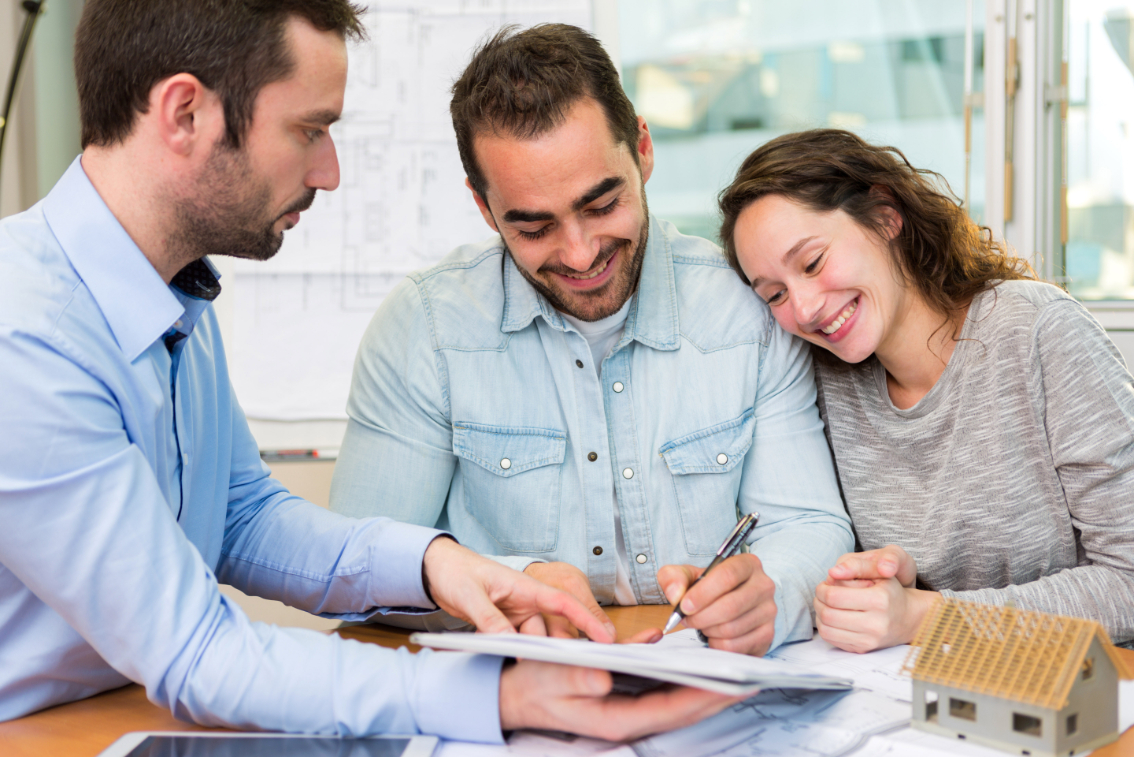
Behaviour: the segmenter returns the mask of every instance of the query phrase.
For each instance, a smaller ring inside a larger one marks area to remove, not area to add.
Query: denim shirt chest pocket
[[[710,555],[715,553],[724,537],[736,523],[737,515],[736,504],[744,459],[753,442],[755,423],[754,409],[750,408],[738,418],[703,429],[666,443],[659,451],[672,476],[684,531],[686,548],[690,555]]]
[[[520,552],[545,552],[555,549],[559,524],[560,492],[560,475],[565,455],[567,436],[565,432],[545,429],[495,426],[467,423],[454,423],[453,448],[456,455],[472,465],[461,464],[467,506],[470,513],[503,548]]]

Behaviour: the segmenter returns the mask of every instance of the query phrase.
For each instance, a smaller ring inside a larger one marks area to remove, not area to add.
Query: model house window
[[[1072,735],[1077,732],[1077,714],[1072,714],[1067,716],[1066,723],[1066,735]]]
[[[1094,658],[1088,658],[1084,660],[1082,667],[1082,680],[1088,680],[1093,677],[1094,669]]]
[[[1017,732],[1032,735],[1037,737],[1042,735],[1042,722],[1039,718],[1029,715],[1017,713],[1013,713],[1013,730]]]
[[[974,721],[976,720],[976,703],[969,701],[956,698],[950,698],[949,703],[949,711],[951,716],[956,718]]]

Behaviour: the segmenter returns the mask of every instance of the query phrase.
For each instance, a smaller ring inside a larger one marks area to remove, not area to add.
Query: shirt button
[[[721,453],[717,456],[716,460],[718,464],[723,465],[727,463],[729,458],[725,453]]]
[[[600,546],[595,546],[592,551],[593,551],[593,554],[597,556],[602,554],[604,549]]]
[[[511,467],[511,461],[507,458],[503,458],[500,462],[500,467],[506,470]]]
[[[597,460],[598,456],[596,452],[592,452],[588,453],[587,457],[589,461],[593,462]]]
[[[634,471],[630,468],[625,468],[622,473],[623,477],[626,479],[631,479],[634,475]]]
[[[575,360],[576,364],[578,368],[583,368],[584,366],[583,362],[580,360]]]
[[[181,328],[183,323],[182,320],[176,320],[173,325],[177,328]]]
[[[622,382],[615,382],[612,386],[612,388],[615,393],[620,393],[624,390],[624,386]]]
[[[648,559],[646,555],[642,554],[638,554],[635,561],[639,564],[643,564],[647,562]]]

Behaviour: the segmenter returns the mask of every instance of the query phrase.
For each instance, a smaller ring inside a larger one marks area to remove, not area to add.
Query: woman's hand
[[[915,560],[899,546],[890,545],[880,549],[844,555],[829,572],[829,578],[817,587],[814,603],[817,629],[821,637],[833,645],[848,651],[860,653],[910,642],[928,610],[940,595],[936,592],[915,589],[917,570]]]
[[[898,545],[889,545],[883,548],[862,552],[844,554],[828,572],[830,581],[838,582],[874,580],[896,578],[902,586],[909,588],[915,586],[917,571],[916,561]]]
[[[906,643],[913,638],[926,613],[940,595],[936,592],[904,587],[896,578],[869,581],[869,586],[842,586],[828,580],[817,587],[814,603],[818,631],[821,637],[835,646],[848,651],[861,653]],[[867,581],[860,580],[855,582],[866,585]]]

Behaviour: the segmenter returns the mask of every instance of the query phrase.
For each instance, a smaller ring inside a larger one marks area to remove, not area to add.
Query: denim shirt
[[[369,327],[357,356],[348,408],[350,419],[332,486],[331,509],[351,515],[381,515],[452,531],[462,543],[520,569],[536,560],[567,561],[586,573],[599,603],[612,603],[617,574],[612,488],[617,494],[633,589],[640,603],[666,603],[655,573],[665,564],[707,564],[741,513],[760,513],[751,547],[776,585],[776,644],[810,637],[812,592],[837,558],[854,547],[815,402],[816,394],[808,346],[777,327],[768,309],[735,275],[716,246],[652,217],[641,277],[621,338],[595,375],[587,340],[524,279],[498,237],[457,249],[436,266],[411,275],[386,298]]]

